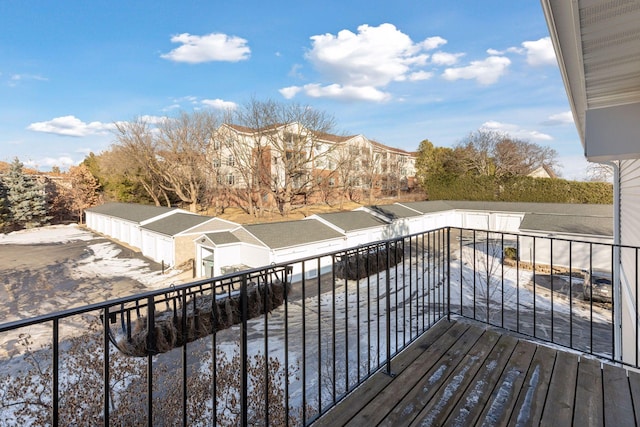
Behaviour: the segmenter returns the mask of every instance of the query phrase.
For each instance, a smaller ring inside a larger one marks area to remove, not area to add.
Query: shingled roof
[[[409,208],[400,204],[391,204],[389,205],[378,205],[368,206],[367,209],[371,211],[379,214],[384,216],[390,220],[420,216],[422,214],[417,211]]]
[[[549,233],[564,233],[584,235],[613,236],[613,220],[612,216],[600,216],[578,215],[526,213],[520,225],[520,231],[533,231]]]
[[[123,203],[113,202],[90,208],[85,211],[87,211],[115,217],[126,220],[139,223],[167,213],[173,211],[179,211],[179,208],[154,206],[129,203]]]
[[[140,228],[169,236],[174,236],[180,233],[188,230],[210,220],[215,219],[214,217],[203,216],[186,213],[177,213],[150,223]]]
[[[351,211],[349,212],[341,212],[318,214],[316,216],[332,224],[346,232],[376,227],[384,226],[388,224],[387,222],[364,211]]]
[[[226,244],[237,243],[241,240],[232,233],[228,231],[223,231],[225,232],[207,233],[205,234],[206,238],[216,245],[222,245]]]
[[[254,236],[271,249],[276,249],[313,243],[331,239],[344,237],[341,233],[315,219],[303,220],[269,223],[245,225],[245,230]]]

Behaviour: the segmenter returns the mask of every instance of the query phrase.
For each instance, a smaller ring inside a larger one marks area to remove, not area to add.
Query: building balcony
[[[617,252],[639,250],[606,244],[448,227],[266,268],[247,270],[166,289],[0,325],[0,419],[7,425],[473,425],[596,424],[633,425],[639,417],[640,387],[637,322],[632,331],[619,331],[617,291],[605,283],[585,282],[597,269],[613,272]]]

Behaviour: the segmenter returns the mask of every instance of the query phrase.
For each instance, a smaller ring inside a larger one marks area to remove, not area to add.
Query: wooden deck
[[[443,319],[392,362],[394,377],[381,372],[377,373],[316,422],[314,426],[332,426],[345,425],[360,426],[471,425],[494,426],[518,425],[527,426],[545,425],[554,426],[634,426],[640,423],[640,374],[587,357],[532,342],[494,328],[465,320],[448,321]]]

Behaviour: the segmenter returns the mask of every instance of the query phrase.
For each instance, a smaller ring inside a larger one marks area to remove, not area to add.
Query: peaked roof
[[[343,234],[337,231],[315,219],[302,220],[259,224],[245,225],[245,230],[254,236],[271,249],[276,249],[307,244],[338,238],[344,238]]]
[[[369,141],[375,148],[386,151],[411,156],[415,156],[417,152],[411,152],[397,148],[388,146],[376,141],[371,140],[360,134],[348,135],[338,135],[317,131],[312,131],[315,136],[321,140],[336,143],[344,142],[354,138],[360,136]],[[256,129],[235,124],[226,123],[222,125],[241,133],[248,134],[254,134],[256,133],[272,131],[287,125],[284,124],[275,124]]]
[[[422,214],[414,210],[400,204],[391,204],[389,205],[379,205],[367,206],[366,209],[384,216],[390,220],[402,218],[406,218],[419,216]]]
[[[419,212],[423,214],[432,213],[451,210],[455,208],[445,201],[437,201],[427,201],[411,202],[407,202],[399,203],[401,205]]]
[[[600,216],[568,215],[527,213],[524,217],[520,225],[520,230],[542,231],[552,233],[565,233],[585,235],[613,236],[613,218]]]
[[[326,221],[347,232],[350,231],[359,230],[369,228],[384,226],[388,224],[387,222],[365,211],[351,211],[349,212],[341,212],[318,214],[316,216]]]
[[[225,231],[226,232],[207,233],[203,235],[212,243],[216,245],[221,245],[240,242],[240,239],[231,232]]]
[[[90,208],[85,211],[87,211],[115,217],[134,222],[142,222],[173,211],[181,211],[180,209],[171,207],[163,207],[130,203],[125,203],[113,202]]]
[[[140,228],[170,236],[174,236],[180,233],[188,230],[205,222],[215,219],[214,217],[203,216],[187,213],[177,213],[147,224]]]

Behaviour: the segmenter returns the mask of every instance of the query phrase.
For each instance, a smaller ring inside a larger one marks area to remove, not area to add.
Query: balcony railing
[[[598,287],[583,287],[585,274],[603,270],[610,272],[620,256],[635,257],[636,279],[638,250],[596,242],[447,228],[370,244],[348,250],[233,274],[0,325],[1,358],[0,363],[0,418],[8,425],[307,425],[315,420],[380,369],[393,376],[394,357],[439,320],[452,315],[463,316],[589,354],[638,367],[638,355],[623,358],[614,325],[614,299],[607,299]],[[638,349],[637,323],[630,335],[635,337],[629,348]]]

